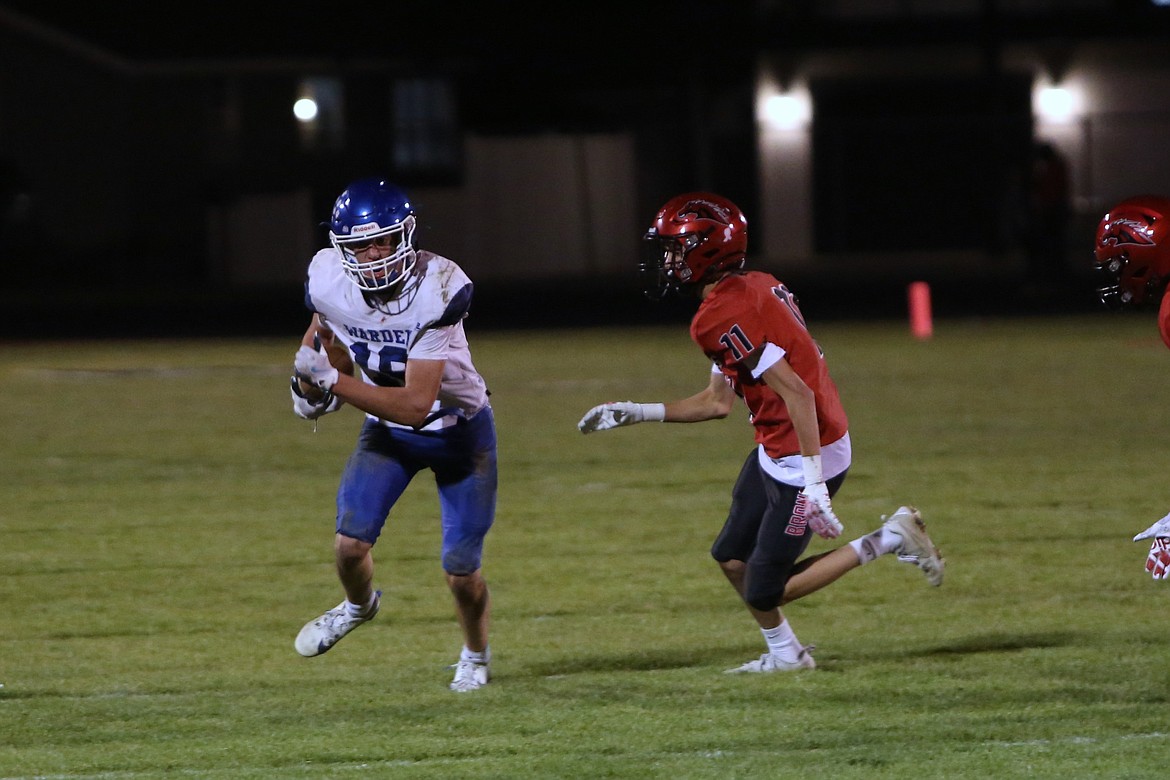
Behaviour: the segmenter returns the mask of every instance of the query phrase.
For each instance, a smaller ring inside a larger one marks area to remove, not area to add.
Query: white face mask
[[[331,244],[340,252],[342,266],[350,280],[362,290],[376,292],[389,290],[399,284],[412,272],[417,260],[416,251],[413,246],[413,235],[416,223],[414,216],[410,215],[399,224],[382,230],[376,225],[364,226],[365,232],[357,236],[340,237],[330,233]]]

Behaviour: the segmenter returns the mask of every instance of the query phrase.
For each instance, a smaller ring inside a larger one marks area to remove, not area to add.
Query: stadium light
[[[297,120],[303,123],[309,123],[316,119],[318,112],[318,107],[316,101],[308,97],[303,97],[295,101],[293,108],[293,113]]]
[[[345,125],[343,113],[343,94],[341,82],[335,77],[305,77],[299,81],[292,109],[297,125],[302,149],[306,151],[340,150],[345,144]]]
[[[1083,109],[1080,91],[1074,85],[1051,85],[1040,86],[1035,92],[1033,99],[1034,111],[1037,117],[1044,121],[1057,124],[1069,123],[1080,116]]]
[[[807,95],[793,91],[784,93],[775,93],[763,98],[762,107],[763,117],[772,128],[780,130],[789,130],[803,128],[811,118],[811,103]]]

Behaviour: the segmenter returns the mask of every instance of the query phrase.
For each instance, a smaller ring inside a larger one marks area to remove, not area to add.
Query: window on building
[[[392,142],[391,159],[395,170],[405,177],[417,179],[448,179],[458,174],[461,161],[461,134],[459,129],[455,93],[450,81],[440,78],[406,78],[396,80],[392,86],[391,102]]]

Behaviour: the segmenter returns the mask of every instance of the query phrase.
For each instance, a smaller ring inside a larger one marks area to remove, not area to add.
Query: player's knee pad
[[[787,569],[783,567],[763,567],[749,563],[744,580],[744,601],[754,609],[766,612],[778,607],[782,601],[787,579]]]
[[[744,598],[745,602],[754,609],[763,612],[767,612],[779,606],[781,602],[783,594],[783,587],[777,588],[775,586],[766,588],[746,588]]]
[[[338,515],[335,529],[337,534],[372,545],[377,541],[385,522],[385,518],[362,517],[351,511],[345,511]]]
[[[470,574],[481,568],[482,562],[482,543],[478,544],[465,544],[455,545],[443,551],[441,562],[443,570],[450,575],[461,576]]]

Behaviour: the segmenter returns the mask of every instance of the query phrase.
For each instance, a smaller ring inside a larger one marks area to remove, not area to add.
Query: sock
[[[460,658],[461,661],[470,661],[479,664],[489,663],[490,658],[490,647],[486,647],[482,652],[477,652],[470,650],[466,645],[461,649]]]
[[[363,605],[358,605],[351,602],[347,598],[345,602],[348,614],[352,617],[364,617],[372,607],[377,596],[377,592],[373,592],[367,604]]]
[[[881,556],[895,551],[902,541],[901,536],[889,530],[883,526],[877,530],[850,542],[851,546],[859,558],[861,565],[868,563]]]
[[[788,621],[784,619],[777,627],[770,629],[761,629],[770,653],[780,659],[789,662],[795,662],[800,654],[801,646]]]

